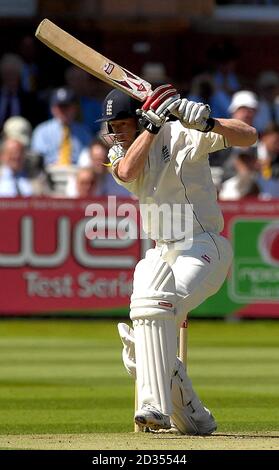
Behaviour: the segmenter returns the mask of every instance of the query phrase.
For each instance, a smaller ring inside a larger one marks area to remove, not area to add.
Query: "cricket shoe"
[[[174,411],[171,417],[171,421],[179,430],[182,434],[191,435],[198,435],[202,436],[211,435],[217,429],[217,425],[213,416],[211,412],[204,406],[200,406],[194,409],[191,402],[181,409],[174,405]]]
[[[152,430],[167,429],[171,429],[170,417],[164,414],[158,410],[153,406],[148,404],[144,404],[142,409],[137,411],[135,415],[135,422],[138,426],[143,427],[147,427]]]
[[[171,392],[173,407],[173,412],[171,416],[171,421],[178,429],[182,434],[189,435],[210,435],[217,429],[217,425],[213,416],[209,410],[202,404],[192,387],[191,381],[187,375],[184,367],[180,360],[177,359],[176,364],[175,371],[172,378],[171,387]]]
[[[171,427],[168,429],[151,430],[149,431],[155,434],[166,434],[177,435],[181,435],[183,434],[172,421],[172,418],[171,421]]]
[[[204,409],[204,416],[200,417],[201,418],[196,417],[194,418],[196,426],[198,431],[197,435],[210,435],[215,431],[217,430],[217,424],[211,412],[205,406]],[[192,418],[193,420],[193,415]]]

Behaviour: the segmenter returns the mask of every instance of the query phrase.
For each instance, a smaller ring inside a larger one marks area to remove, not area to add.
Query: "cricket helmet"
[[[102,137],[106,144],[110,146],[122,143],[122,139],[123,133],[118,134],[113,132],[112,127],[110,123],[115,120],[120,120],[130,118],[134,118],[136,122],[136,136],[140,133],[139,124],[139,120],[136,111],[141,106],[139,102],[128,95],[117,89],[114,89],[108,94],[104,100],[103,104],[102,117],[97,122],[103,122],[105,125],[103,130]]]
[[[118,119],[123,119],[133,117],[137,118],[136,111],[140,106],[139,102],[128,95],[117,89],[114,89],[108,94],[104,100],[103,104],[102,117],[97,121],[102,122],[107,122],[112,121]]]

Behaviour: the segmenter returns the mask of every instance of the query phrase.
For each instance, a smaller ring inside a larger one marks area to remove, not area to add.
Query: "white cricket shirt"
[[[156,240],[170,240],[182,238],[176,236],[178,230],[173,237],[174,224],[180,224],[179,218],[173,216],[172,220],[168,219],[168,210],[166,216],[156,221],[153,211],[151,217],[145,205],[156,204],[156,207],[165,204],[175,208],[174,212],[182,215],[181,220],[181,228],[186,238],[204,232],[212,232],[218,234],[223,228],[223,218],[217,203],[217,193],[212,180],[208,157],[209,153],[228,147],[226,139],[221,135],[212,132],[206,133],[184,128],[179,121],[166,123],[153,141],[144,169],[137,179],[131,182],[124,182],[114,175],[117,182],[133,193],[139,198],[143,227],[146,233]],[[115,146],[110,149],[109,158],[114,168],[123,156],[121,149]],[[188,208],[185,212],[183,208],[187,204]],[[193,222],[193,230],[191,230],[191,218]],[[169,227],[172,223],[171,234]],[[154,224],[152,229],[150,223]]]

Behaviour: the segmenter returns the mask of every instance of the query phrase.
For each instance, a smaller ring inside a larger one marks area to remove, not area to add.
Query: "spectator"
[[[76,117],[77,112],[76,97],[73,91],[67,88],[58,88],[53,93],[51,97],[51,111],[53,118],[42,123],[37,126],[33,133],[31,145],[32,150],[43,155],[45,165],[51,165],[68,166],[77,163],[81,152],[91,142],[91,135],[89,129],[84,125],[77,122]]]
[[[40,122],[41,115],[39,109],[36,94],[24,92],[21,87],[21,76],[23,65],[22,61],[18,55],[12,54],[5,54],[0,61],[0,79],[1,83],[0,88],[0,131],[2,130],[4,122],[11,116],[22,116],[29,120],[33,126]]]
[[[31,139],[32,131],[32,127],[29,121],[24,118],[20,116],[14,116],[5,121],[2,134],[3,138],[10,138],[18,141],[24,145],[25,149],[25,154],[24,169],[29,178],[38,178],[41,180],[45,180],[45,190],[47,193],[47,185],[49,186],[48,190],[51,191],[52,187],[52,183],[48,178],[48,176],[45,171],[43,158],[40,154],[33,152],[30,148]]]
[[[2,141],[0,156],[1,160],[0,173],[0,197],[15,197],[22,196],[26,197],[43,194],[44,190],[43,182],[38,178],[33,179],[29,177],[24,167],[25,161],[25,145],[14,138],[7,137]]]
[[[232,118],[239,119],[249,125],[253,125],[254,121],[258,108],[259,103],[257,97],[253,92],[246,90],[242,90],[235,93],[232,97],[231,102],[228,109],[230,114]]]
[[[262,135],[259,142],[258,147],[258,154],[260,165],[261,171],[261,175],[259,179],[259,184],[263,197],[268,198],[279,198],[279,125],[271,124],[267,128]]]
[[[247,152],[242,150],[238,150],[233,161],[236,174],[232,177],[226,180],[222,185],[219,195],[219,200],[238,200],[250,196],[258,196],[260,191],[259,187],[257,183],[257,174],[258,166],[257,159],[256,155],[252,153],[248,148]]]
[[[31,36],[24,36],[21,40],[19,47],[19,52],[22,60],[21,79],[21,85],[22,89],[26,92],[37,92],[39,85],[39,68],[37,63],[36,50],[36,46],[35,39]]]
[[[75,177],[71,182],[67,189],[66,194],[68,197],[79,198],[91,198],[94,196],[98,196],[97,191],[98,193],[97,184],[97,176],[92,167],[87,167],[89,168],[84,167],[79,169]]]
[[[108,166],[106,164],[110,165],[107,157],[108,153],[108,149],[102,140],[98,139],[92,142],[90,148],[83,151],[81,155],[78,163],[80,167],[87,167],[91,166],[94,170],[97,177],[97,184],[96,195],[100,196],[115,195],[121,197],[131,197],[131,195],[126,188],[122,187],[116,183],[114,179],[108,170]]]
[[[236,72],[236,65],[239,58],[239,52],[237,48],[232,44],[226,41],[221,44],[216,44],[208,50],[208,56],[211,61],[211,63],[215,63],[214,81],[216,86],[216,90],[222,90],[226,94],[228,99],[230,99],[231,95],[240,89],[240,84]]]
[[[224,93],[222,89],[216,90],[215,84],[213,79],[211,75],[206,73],[195,76],[192,81],[191,88],[189,96],[187,96],[188,100],[193,101],[207,103],[209,104],[211,109],[212,115],[214,117],[224,116],[224,118],[229,117],[228,111],[228,107],[230,102],[230,98]]]
[[[230,105],[228,109],[230,114],[232,118],[238,119],[242,121],[251,126],[253,126],[254,119],[258,108],[258,103],[257,96],[253,92],[246,90],[242,90],[235,93],[232,97]],[[233,176],[235,172],[234,164],[233,161],[235,156],[235,152],[233,153],[231,149],[224,149],[224,150],[210,154],[209,157],[210,165],[213,166],[222,167],[224,172],[223,179],[227,179]]]
[[[260,133],[264,132],[269,125],[273,123],[279,125],[279,76],[276,72],[272,71],[264,71],[260,76],[258,80],[259,104],[257,113],[255,117],[254,124],[257,129]]]
[[[30,146],[32,131],[32,127],[29,121],[24,118],[20,116],[14,116],[6,120],[3,127],[3,138],[14,138],[19,141],[27,148]]]
[[[104,164],[109,162],[107,159],[108,152],[108,148],[102,139],[96,138],[98,139],[93,139],[89,147],[83,150],[80,156],[78,163],[78,167],[87,167],[94,166],[96,173],[103,174],[105,166]]]
[[[85,124],[90,128],[92,135],[97,135],[100,130],[100,126],[99,122],[95,122],[101,117],[102,109],[102,104],[100,100],[93,96],[91,96],[92,93],[90,84],[91,78],[88,73],[77,67],[71,65],[66,71],[65,75],[65,79],[67,87],[71,88],[74,92],[77,97],[77,102],[78,108],[77,119],[84,124]]]

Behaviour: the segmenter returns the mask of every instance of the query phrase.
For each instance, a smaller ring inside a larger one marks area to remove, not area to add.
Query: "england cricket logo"
[[[106,112],[107,116],[111,116],[112,114],[112,108],[113,100],[111,99],[107,101],[107,103]]]

